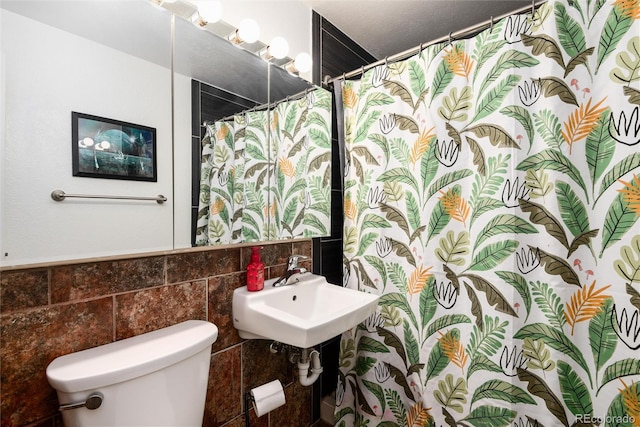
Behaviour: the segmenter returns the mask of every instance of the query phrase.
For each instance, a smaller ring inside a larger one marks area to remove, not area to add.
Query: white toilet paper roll
[[[254,402],[254,408],[258,417],[259,417],[285,404],[286,402],[283,387],[278,379],[255,388],[250,391]]]

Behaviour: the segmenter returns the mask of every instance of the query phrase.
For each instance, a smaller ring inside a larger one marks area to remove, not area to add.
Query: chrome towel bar
[[[162,195],[158,195],[155,197],[147,197],[125,196],[99,195],[68,194],[61,190],[54,190],[51,194],[51,198],[56,201],[62,201],[66,198],[93,198],[104,199],[137,200],[144,200],[155,201],[159,204],[162,204],[167,201],[166,197]]]

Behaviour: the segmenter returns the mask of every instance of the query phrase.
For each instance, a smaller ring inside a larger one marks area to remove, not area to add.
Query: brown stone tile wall
[[[219,336],[212,349],[211,365],[203,427],[245,426],[243,411],[245,391],[278,378],[285,387],[287,404],[258,419],[251,410],[251,425],[255,427],[306,427],[312,424],[311,387],[300,387],[286,354],[271,354],[268,340],[241,340],[231,320],[231,298],[235,288],[244,286],[246,268],[251,252],[249,247],[225,247],[180,251],[150,256],[128,257],[54,264],[43,266],[0,270],[0,427],[63,427],[55,392],[47,383],[45,372],[47,366],[55,357],[137,335],[191,319],[209,320],[219,327]],[[301,264],[311,270],[311,240],[265,244],[262,252],[266,278],[278,277],[285,270],[289,254],[301,254],[310,257]]]

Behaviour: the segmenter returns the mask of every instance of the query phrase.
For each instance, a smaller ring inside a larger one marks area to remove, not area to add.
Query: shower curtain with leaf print
[[[587,426],[640,426],[640,82],[640,5],[638,0],[551,0],[535,12],[507,17],[471,39],[433,45],[410,59],[370,69],[359,81],[343,81],[345,163],[344,206],[344,285],[381,295],[377,312],[356,328],[342,335],[335,426]]]
[[[273,194],[276,208],[274,212],[274,235],[279,240],[298,237],[311,237],[326,236],[330,234],[331,214],[331,128],[332,98],[331,93],[326,90],[318,88],[298,100],[280,103],[273,111],[272,121],[274,130],[272,147],[275,164]]]
[[[205,135],[202,142],[199,207],[196,234],[196,245],[206,245],[227,244],[259,240],[265,228],[265,218],[268,214],[267,204],[268,200],[268,117],[265,111],[251,111],[234,116],[232,120],[207,123]]]
[[[280,102],[271,110],[242,112],[229,120],[206,124],[206,132],[202,142],[203,146],[201,168],[200,195],[196,239],[197,245],[213,245],[265,240],[279,240],[329,234],[331,202],[330,195],[331,145],[330,141],[331,105],[331,93],[321,88],[317,88],[304,94],[302,98]]]

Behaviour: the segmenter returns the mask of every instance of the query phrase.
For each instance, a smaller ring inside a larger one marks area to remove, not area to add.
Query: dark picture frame
[[[72,111],[72,154],[73,176],[99,178],[157,182],[156,129],[150,127],[107,118]]]

